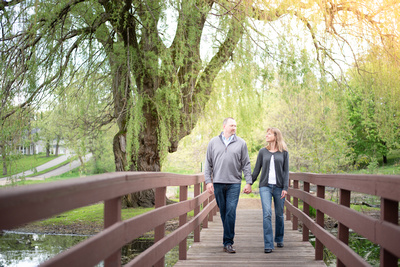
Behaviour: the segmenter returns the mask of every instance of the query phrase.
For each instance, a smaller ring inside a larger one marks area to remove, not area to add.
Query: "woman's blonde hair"
[[[275,146],[280,152],[287,151],[288,151],[287,146],[284,140],[283,136],[281,132],[278,128],[272,127],[271,127],[267,129],[267,132],[270,131],[274,134],[275,138]],[[270,143],[268,143],[266,147],[269,150],[271,147]]]

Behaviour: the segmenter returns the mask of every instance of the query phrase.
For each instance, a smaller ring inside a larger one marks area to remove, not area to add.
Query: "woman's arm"
[[[283,182],[283,190],[287,191],[288,190],[289,178],[289,153],[290,152],[286,151],[284,153],[284,160],[282,168]]]
[[[252,176],[252,183],[254,183],[256,181],[262,167],[263,157],[261,149],[258,154],[256,164],[253,171]]]

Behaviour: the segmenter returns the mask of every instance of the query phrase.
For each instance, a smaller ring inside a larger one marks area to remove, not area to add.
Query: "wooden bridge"
[[[265,254],[264,249],[262,219],[262,212],[261,205],[257,210],[253,207],[241,207],[243,202],[255,200],[260,201],[259,199],[240,199],[237,212],[237,218],[235,230],[235,242],[234,246],[237,251],[234,255],[223,252],[222,245],[222,238],[223,230],[220,218],[215,219],[214,221],[209,223],[209,227],[201,231],[200,242],[193,243],[187,254],[187,259],[178,261],[174,266],[181,267],[204,266],[229,266],[233,267],[254,266],[278,266],[282,267],[295,266],[326,266],[322,260],[315,260],[314,253],[314,249],[310,242],[306,242],[302,241],[302,234],[296,230],[292,230],[292,223],[288,220],[285,221],[285,227],[284,248],[276,248],[271,254]]]
[[[204,181],[204,174],[192,175],[182,175],[166,173],[120,172],[64,181],[12,188],[0,189],[0,230],[8,230],[33,221],[50,217],[66,211],[104,201],[104,227],[103,231],[45,262],[40,266],[94,266],[103,261],[105,266],[121,266],[121,247],[154,228],[155,244],[124,266],[164,266],[164,255],[178,244],[179,248],[179,260],[176,266],[258,266],[323,266],[323,249],[328,248],[337,258],[337,266],[371,266],[348,246],[350,229],[376,244],[380,246],[380,266],[398,266],[400,254],[400,229],[399,222],[400,176],[354,175],[324,175],[301,173],[290,173],[291,185],[286,203],[285,240],[285,248],[276,248],[272,254],[263,254],[261,210],[238,210],[235,244],[237,254],[222,253],[221,237],[222,231],[215,201],[207,192],[200,192]],[[156,209],[127,220],[121,220],[121,199],[125,194],[155,188],[156,196]],[[350,208],[350,197],[352,192],[372,195],[380,200],[380,217],[376,218],[365,215]],[[166,190],[167,186],[180,186],[180,203],[166,205]],[[324,229],[324,221],[327,216],[337,221],[339,230],[336,237]],[[169,220],[179,217],[179,228],[165,236],[165,223]],[[325,199],[325,187],[338,189],[339,194],[338,203]],[[192,248],[187,251],[187,238],[192,232],[195,238]],[[310,231],[316,237],[315,250],[308,241]],[[188,186],[194,186],[194,197],[188,200]],[[310,206],[316,210],[316,220],[308,215]],[[194,217],[188,221],[187,213],[194,210]],[[302,234],[297,229],[300,220],[302,224]],[[310,188],[315,188],[315,192],[311,192]],[[302,203],[302,211],[298,206]]]

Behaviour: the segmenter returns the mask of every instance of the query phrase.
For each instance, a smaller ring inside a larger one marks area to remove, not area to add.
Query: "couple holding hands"
[[[246,182],[243,192],[247,194],[252,192],[251,186],[257,179],[261,171],[259,185],[263,214],[264,252],[271,253],[274,248],[274,240],[278,247],[283,247],[284,225],[284,217],[283,213],[285,197],[287,194],[289,178],[289,156],[287,148],[280,130],[272,127],[267,129],[266,138],[267,146],[260,149],[257,158],[256,164],[252,173],[246,142],[236,135],[236,123],[233,118],[229,117],[223,121],[223,131],[219,136],[212,138],[208,145],[206,156],[204,173],[205,177],[206,189],[210,194],[214,194],[218,205],[223,226],[223,241],[224,251],[228,253],[234,253],[237,251],[233,248],[235,231],[236,211],[241,188],[242,172],[244,175]],[[271,222],[272,210],[271,208],[272,198],[274,202],[275,214],[275,240],[273,237],[272,220]]]

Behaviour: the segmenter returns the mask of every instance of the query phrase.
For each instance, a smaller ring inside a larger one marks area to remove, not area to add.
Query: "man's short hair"
[[[230,119],[234,120],[234,118],[230,117],[226,117],[228,118],[225,118],[223,122],[223,126],[225,126],[226,125],[228,120]]]

